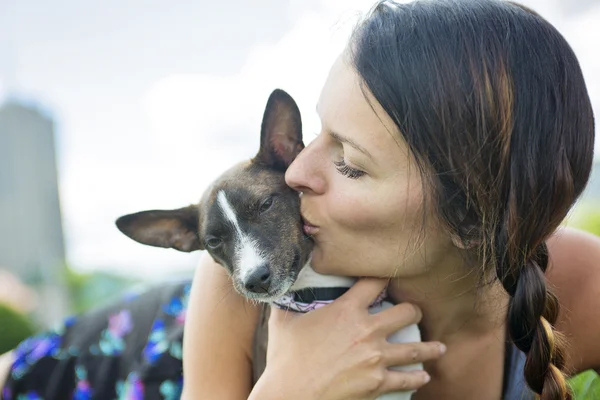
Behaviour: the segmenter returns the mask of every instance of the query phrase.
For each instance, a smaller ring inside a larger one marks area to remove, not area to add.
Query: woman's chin
[[[347,265],[343,261],[336,258],[329,257],[325,257],[320,251],[313,251],[310,264],[313,270],[320,274],[329,275],[344,276],[348,276],[349,272]]]

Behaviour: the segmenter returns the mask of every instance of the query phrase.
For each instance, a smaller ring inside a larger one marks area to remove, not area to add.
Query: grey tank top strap
[[[526,359],[526,355],[521,351],[511,342],[506,342],[506,349],[504,375],[504,391],[502,399],[505,400],[535,400],[535,395],[527,385],[523,373]]]
[[[507,342],[505,358],[503,400],[535,400],[534,393],[529,389],[524,380],[523,372],[525,361],[525,354],[518,349],[512,342]],[[253,345],[253,382],[256,383],[266,368],[266,358],[268,338],[268,320],[270,312],[270,308],[266,305],[262,305],[257,326],[256,327]]]

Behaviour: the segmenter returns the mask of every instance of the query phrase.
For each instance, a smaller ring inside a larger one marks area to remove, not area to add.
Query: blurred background
[[[146,209],[179,207],[196,202],[206,186],[222,171],[240,159],[252,157],[258,148],[259,124],[268,94],[277,86],[286,90],[296,99],[303,114],[306,143],[320,130],[314,106],[330,65],[343,46],[356,18],[373,4],[373,0],[304,0],[206,1],[106,0],[101,2],[22,0],[0,0],[0,344],[7,350],[26,333],[48,326],[66,315],[109,301],[129,287],[191,276],[199,255],[143,246],[123,236],[113,223],[121,215]],[[596,112],[600,116],[600,0],[522,0],[557,26],[577,52]],[[600,234],[600,164],[596,163],[590,186],[567,222]]]

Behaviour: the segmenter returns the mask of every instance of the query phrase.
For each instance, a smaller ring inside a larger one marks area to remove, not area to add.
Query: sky
[[[0,99],[14,98],[40,106],[55,118],[60,190],[68,262],[80,271],[107,270],[136,276],[158,278],[191,271],[200,256],[140,245],[121,234],[113,224],[120,215],[147,209],[175,208],[197,202],[207,185],[234,162],[254,156],[258,148],[260,122],[268,94],[277,87],[287,90],[299,103],[305,129],[305,142],[310,142],[320,127],[314,108],[322,85],[356,18],[373,4],[371,0],[233,0],[225,2],[189,0],[170,2],[155,0],[106,0],[101,2],[22,0],[0,0]],[[521,2],[541,13],[563,33],[579,57],[596,114],[600,116],[600,53],[596,50],[600,39],[600,0],[526,0]]]

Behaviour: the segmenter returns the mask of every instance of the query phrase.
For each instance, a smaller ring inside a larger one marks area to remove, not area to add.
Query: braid
[[[527,383],[532,390],[540,395],[543,400],[571,399],[572,395],[566,383],[566,378],[562,371],[565,366],[564,338],[553,328],[558,316],[559,306],[557,298],[547,286],[544,274],[548,264],[548,253],[545,241],[535,248],[531,255],[525,255],[527,261],[516,264],[517,259],[512,256],[519,247],[514,246],[505,229],[501,229],[497,239],[496,251],[497,257],[496,274],[511,297],[508,310],[508,325],[510,338],[518,348],[526,354],[524,374]]]

